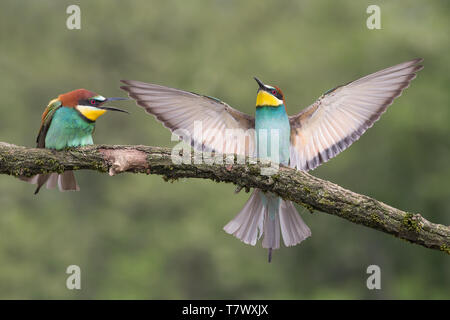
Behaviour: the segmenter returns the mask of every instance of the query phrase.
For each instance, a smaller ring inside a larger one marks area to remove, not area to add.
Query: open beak
[[[254,77],[255,80],[258,84],[260,89],[263,89],[261,90],[265,89],[265,86],[258,78]]]
[[[129,98],[116,97],[112,97],[110,98],[106,98],[106,99],[101,106],[98,107],[105,110],[116,111],[121,112],[129,114],[129,112],[118,108],[112,107],[103,106],[103,104],[112,101],[116,101],[129,100]]]

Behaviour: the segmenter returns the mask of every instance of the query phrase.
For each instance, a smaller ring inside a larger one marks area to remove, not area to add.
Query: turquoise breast
[[[278,152],[279,163],[288,165],[290,156],[290,125],[284,104],[277,107],[273,107],[265,106],[256,108],[255,122],[255,126],[258,151],[258,158],[266,158],[276,162],[276,152]],[[272,142],[274,142],[278,139],[278,149],[275,144],[272,151]]]
[[[45,141],[45,147],[47,148],[59,150],[69,147],[75,147],[93,144],[92,136],[95,126],[95,122],[89,122],[82,117],[76,109],[65,107],[61,107],[56,110],[47,133]]]

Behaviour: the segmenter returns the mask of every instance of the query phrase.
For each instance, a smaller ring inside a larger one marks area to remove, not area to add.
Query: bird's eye
[[[91,105],[94,105],[98,102],[96,100],[92,99],[89,101]]]
[[[272,94],[275,95],[277,94],[277,91],[276,90],[272,90]]]

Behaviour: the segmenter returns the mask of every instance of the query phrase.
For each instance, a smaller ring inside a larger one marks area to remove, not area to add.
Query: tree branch
[[[236,164],[230,165],[208,164],[173,164],[171,157],[171,149],[145,146],[120,146],[96,145],[62,151],[55,151],[44,149],[28,148],[0,142],[0,174],[7,174],[15,176],[24,175],[29,176],[40,173],[57,172],[86,169],[99,171],[113,175],[123,172],[154,174],[162,175],[165,180],[175,180],[179,178],[199,178],[208,179],[218,182],[231,182],[237,185],[239,189],[260,188],[307,207],[310,211],[317,210],[343,218],[354,223],[366,226],[428,248],[437,249],[450,255],[450,227],[429,222],[420,215],[399,210],[370,197],[352,192],[328,181],[322,180],[304,172],[281,166],[277,173],[271,176],[260,175],[261,164]]]

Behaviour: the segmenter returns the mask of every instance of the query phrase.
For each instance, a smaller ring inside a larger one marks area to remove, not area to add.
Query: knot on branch
[[[150,169],[147,160],[147,154],[142,151],[134,149],[100,149],[99,152],[102,153],[109,163],[111,164],[108,172],[110,176],[113,176],[120,173],[128,171],[135,171],[143,169]]]

